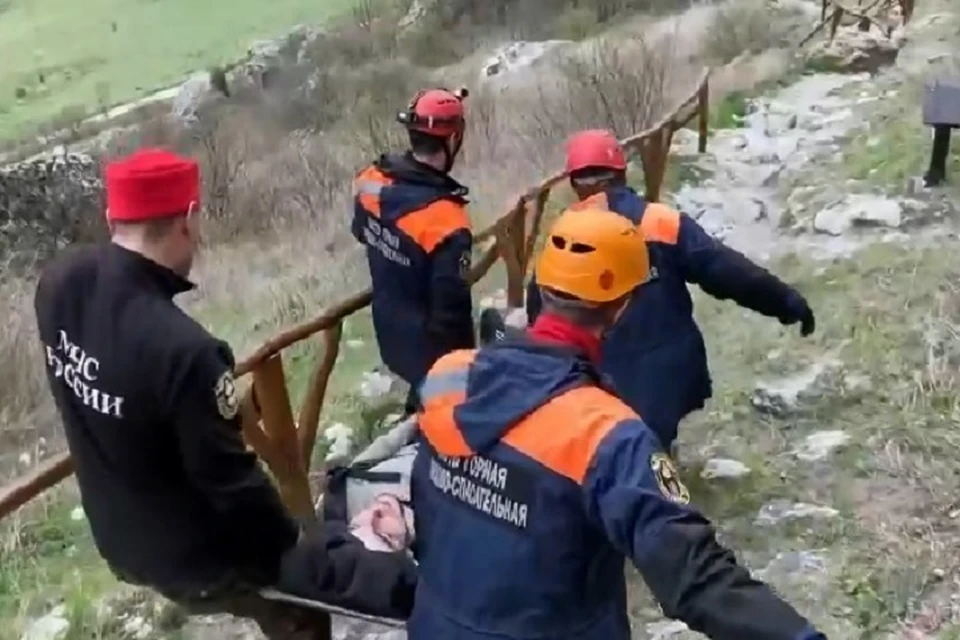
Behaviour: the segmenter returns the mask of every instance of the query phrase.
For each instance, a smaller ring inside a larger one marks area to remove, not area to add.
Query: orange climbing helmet
[[[571,136],[567,142],[566,172],[569,173],[588,168],[605,168],[621,171],[626,170],[627,166],[625,155],[623,149],[614,134],[607,130],[594,129],[582,131]]]
[[[551,290],[591,303],[611,302],[625,295],[647,280],[650,268],[647,246],[639,229],[627,219],[618,214],[602,209],[588,208],[584,209],[569,209],[562,213],[547,235],[545,246],[536,264],[536,279],[538,284]]]
[[[462,134],[465,128],[464,107],[463,101],[470,94],[465,87],[455,91],[439,88],[419,91],[414,97],[409,104],[406,110],[398,114],[397,120],[410,130],[440,137],[448,137],[458,134]]]

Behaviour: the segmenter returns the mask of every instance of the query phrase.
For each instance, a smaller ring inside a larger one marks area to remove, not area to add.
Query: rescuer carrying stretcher
[[[212,336],[175,304],[172,298],[195,287],[188,279],[199,240],[200,181],[197,162],[160,150],[144,150],[106,166],[107,217],[112,241],[103,245],[71,248],[45,268],[36,290],[35,308],[49,384],[65,429],[85,511],[99,552],[120,580],[152,588],[196,613],[228,613],[254,619],[269,638],[327,638],[324,627],[302,611],[258,597],[259,588],[270,584],[337,605],[379,615],[404,618],[411,608],[417,568],[405,555],[370,551],[340,523],[328,523],[306,535],[286,510],[275,487],[241,438],[239,404],[233,377],[234,358],[230,346]]]
[[[689,504],[689,495],[657,437],[635,412],[602,387],[597,371],[603,333],[613,326],[649,277],[648,249],[635,221],[599,208],[564,212],[549,233],[537,267],[543,310],[525,335],[471,350],[457,350],[437,360],[421,387],[420,442],[410,483],[417,516],[417,555],[421,574],[408,630],[410,640],[481,639],[630,640],[623,557],[636,565],[665,614],[716,640],[826,640],[802,616],[737,564],[733,554],[718,543],[710,523]]]
[[[440,356],[455,349],[472,348],[475,344],[470,286],[467,280],[471,265],[473,238],[466,209],[468,189],[449,176],[464,141],[465,125],[463,101],[468,92],[433,89],[419,92],[397,118],[409,132],[410,149],[405,154],[385,154],[356,176],[352,233],[366,248],[373,292],[372,315],[381,358],[387,368],[411,385],[406,413],[416,412],[416,390],[430,366]]]
[[[649,282],[639,289],[615,326],[611,327],[601,349],[601,371],[610,377],[616,395],[642,416],[668,449],[674,443],[681,418],[700,408],[713,392],[703,337],[693,316],[693,303],[686,283],[696,283],[707,293],[720,300],[731,299],[738,304],[786,324],[800,323],[803,337],[813,333],[815,326],[814,314],[803,296],[771,273],[708,234],[695,220],[663,204],[644,201],[626,182],[627,163],[624,151],[612,133],[601,130],[585,130],[571,137],[567,146],[566,170],[580,208],[611,210],[637,226],[646,238],[651,264]],[[529,283],[526,302],[528,321],[533,324],[541,310],[537,272]]]

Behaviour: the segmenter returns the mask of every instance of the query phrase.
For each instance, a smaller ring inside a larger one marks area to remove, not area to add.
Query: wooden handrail
[[[322,363],[317,366],[303,407],[299,413],[299,446],[293,447],[287,442],[288,453],[308,462],[314,439],[328,379],[334,367],[341,331],[342,320],[369,305],[372,299],[372,291],[366,290],[346,299],[312,319],[281,332],[267,341],[234,367],[237,377],[249,374],[288,347],[323,331],[329,331]],[[520,196],[513,208],[489,227],[475,234],[477,245],[485,247],[470,276],[471,285],[482,278],[502,255],[507,262],[510,288],[516,296],[516,280],[525,274],[544,215],[544,208],[551,190],[567,176],[561,171],[550,176]],[[673,133],[698,116],[699,151],[706,150],[710,69],[705,69],[697,82],[695,91],[656,124],[621,141],[626,151],[640,155],[643,162],[647,200],[658,200]],[[35,469],[11,482],[0,490],[0,519],[4,518],[38,495],[71,475],[75,469],[69,453],[60,453],[38,465]],[[292,464],[259,429],[260,411],[249,391],[242,402],[244,431],[248,444],[252,444],[274,471]],[[304,498],[301,491],[296,498],[302,506]],[[284,430],[290,432],[284,415]],[[509,241],[511,247],[501,246]]]

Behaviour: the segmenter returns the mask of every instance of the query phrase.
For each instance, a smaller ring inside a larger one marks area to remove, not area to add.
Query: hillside
[[[817,312],[817,333],[809,337],[695,290],[696,315],[706,335],[715,387],[714,399],[681,426],[680,464],[694,497],[746,564],[776,587],[834,639],[960,639],[959,470],[954,453],[960,419],[959,268],[956,261],[960,152],[951,152],[952,184],[928,190],[919,179],[928,163],[930,136],[919,116],[923,85],[931,77],[960,70],[960,14],[949,0],[919,0],[915,17],[891,38],[873,32],[874,44],[860,42],[855,25],[845,25],[831,51],[817,38],[799,54],[793,45],[819,21],[819,1],[731,2],[685,9],[675,20],[640,12],[606,25],[568,11],[563,19],[585,27],[577,38],[550,33],[537,39],[560,42],[512,49],[543,55],[511,56],[503,32],[474,26],[476,49],[423,60],[381,34],[375,24],[318,40],[302,64],[285,67],[273,89],[213,101],[192,124],[166,120],[119,131],[102,147],[82,147],[93,156],[115,154],[141,141],[158,141],[201,153],[208,175],[230,175],[209,224],[211,243],[195,277],[202,286],[184,305],[242,355],[275,333],[367,285],[366,266],[344,227],[349,174],[381,147],[400,143],[389,116],[418,82],[466,80],[476,87],[461,177],[475,193],[472,215],[478,229],[508,208],[509,198],[557,167],[562,137],[578,127],[608,125],[624,136],[649,125],[686,94],[702,64],[714,66],[710,139],[707,154],[698,155],[693,131],[678,131],[664,198],[698,219],[705,228],[801,288]],[[96,556],[72,485],[68,483],[3,522],[0,557],[0,639],[49,624],[61,633],[31,638],[255,637],[246,625],[224,618],[183,620],[180,613],[144,592],[119,586]],[[0,286],[15,310],[0,332],[0,353],[11,366],[0,378],[0,467],[9,478],[63,447],[40,374],[29,302],[32,267],[27,259]],[[377,369],[376,351],[366,313],[350,318],[322,424],[355,451],[401,403],[404,390]],[[681,624],[663,620],[635,572],[628,568],[633,588],[632,613],[636,639],[694,638]],[[312,363],[313,344],[288,350],[284,358],[295,397],[303,394]],[[476,307],[502,303],[504,280],[498,270],[476,289]],[[56,222],[40,234],[58,236],[52,246],[97,236]],[[877,54],[869,69],[860,72],[850,51]],[[393,637],[346,625],[343,638]],[[570,195],[558,188],[549,210],[558,210]],[[497,75],[481,76],[499,51]]]
[[[316,23],[350,8],[350,3],[307,3],[300,0],[284,0],[268,2],[194,2],[190,0],[163,0],[131,3],[120,0],[93,0],[81,4],[64,0],[7,0],[0,5],[0,49],[5,53],[0,75],[0,141],[19,137],[57,118],[78,118],[181,82],[191,72],[240,58],[253,40],[274,38],[298,23]]]

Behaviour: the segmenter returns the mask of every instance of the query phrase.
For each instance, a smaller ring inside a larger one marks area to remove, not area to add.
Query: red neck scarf
[[[534,338],[548,342],[558,343],[563,345],[575,347],[583,351],[594,365],[598,364],[600,358],[601,344],[600,338],[591,332],[575,325],[569,321],[559,316],[545,313],[539,315],[528,332]]]

